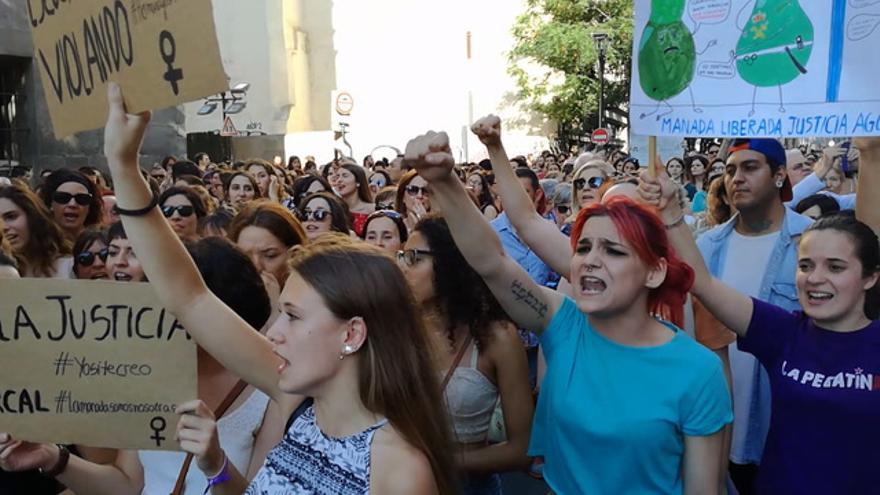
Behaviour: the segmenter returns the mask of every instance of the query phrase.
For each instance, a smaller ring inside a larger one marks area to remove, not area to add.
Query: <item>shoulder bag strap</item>
[[[455,370],[458,366],[462,359],[464,353],[469,346],[472,340],[472,336],[468,335],[464,341],[456,356],[454,361],[451,366],[448,370],[441,385],[441,392],[445,391],[445,389],[453,374]]]

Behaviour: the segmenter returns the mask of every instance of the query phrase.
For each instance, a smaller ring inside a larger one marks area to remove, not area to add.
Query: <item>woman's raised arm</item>
[[[860,150],[859,165],[859,175],[857,185],[857,192],[856,215],[857,219],[871,227],[876,234],[880,235],[880,196],[878,192],[880,188],[880,138],[856,138],[852,144]]]
[[[173,313],[197,342],[225,367],[277,400],[285,395],[278,389],[275,365],[279,360],[274,356],[271,343],[251,327],[214,295],[206,286],[195,264],[170,226],[155,207],[143,215],[122,215],[123,224],[148,277],[163,305]],[[135,115],[127,114],[120,87],[112,82],[108,89],[110,109],[105,131],[105,153],[114,183],[118,208],[128,210],[137,210],[153,203],[152,194],[138,167],[138,155],[146,127],[150,119],[148,112]]]
[[[691,293],[697,296],[706,308],[723,324],[740,336],[745,336],[753,314],[753,302],[750,298],[713,277],[708,270],[691,232],[684,219],[684,210],[678,197],[680,189],[658,165],[653,176],[647,170],[641,173],[639,183],[639,192],[643,201],[658,207],[662,219],[667,226],[669,238],[676,252],[696,273]],[[658,157],[656,164],[661,163]]]
[[[506,255],[497,236],[470,199],[460,180],[453,173],[454,160],[450,151],[448,137],[445,133],[429,132],[410,141],[407,146],[405,161],[417,171],[430,184],[432,191],[432,201],[439,205],[449,226],[456,244],[468,262],[483,279],[509,315],[519,327],[541,332],[549,323],[561,304],[563,296],[553,291],[539,287],[516,262]]]
[[[473,124],[472,131],[487,148],[492,168],[505,211],[511,223],[524,243],[530,248],[554,271],[567,279],[569,275],[572,250],[568,236],[564,235],[554,223],[546,220],[537,212],[533,203],[519,181],[511,165],[501,140],[501,121],[497,116],[489,115]]]

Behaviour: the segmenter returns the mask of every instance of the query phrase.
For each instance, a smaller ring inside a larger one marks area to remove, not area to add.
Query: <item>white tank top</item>
[[[244,476],[249,466],[256,436],[262,424],[269,397],[257,389],[240,406],[223,417],[218,422],[218,430],[221,446],[228,457],[230,463]],[[143,495],[168,495],[173,489],[186,456],[185,452],[165,451],[150,451],[140,450],[138,456],[144,470],[144,484]],[[187,474],[183,495],[202,495],[207,487],[207,481],[204,475],[198,468],[194,460]]]
[[[476,345],[472,344],[470,366],[459,366],[453,372],[444,392],[449,413],[451,418],[456,441],[460,443],[473,443],[484,442],[487,438],[492,415],[499,397],[497,387],[477,368],[479,354]]]

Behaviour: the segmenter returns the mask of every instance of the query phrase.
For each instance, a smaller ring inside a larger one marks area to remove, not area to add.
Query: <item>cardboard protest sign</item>
[[[34,46],[34,62],[39,68],[56,137],[60,138],[81,131],[102,127],[107,116],[106,83],[112,79],[122,86],[128,110],[136,112],[175,105],[227,90],[228,82],[221,60],[215,30],[211,0],[31,0],[27,0]]]
[[[876,69],[880,64],[880,28],[880,2],[873,0],[829,0],[825,1],[785,0],[748,0],[744,3],[727,0],[678,0],[666,1],[636,0],[630,122],[637,134],[697,137],[819,137],[880,135],[880,93],[876,89]]]
[[[23,279],[0,282],[0,372],[3,378],[0,387],[0,431],[10,432],[14,437],[34,441],[83,444],[89,446],[157,450],[173,450],[179,448],[173,437],[178,419],[174,412],[176,406],[197,397],[196,346],[173,316],[161,308],[150,284],[76,280]]]
[[[628,144],[629,155],[639,160],[640,167],[648,167],[649,163],[649,140],[648,136],[639,135],[634,133],[630,133]],[[682,157],[684,153],[684,143],[681,138],[669,137],[661,137],[657,139],[657,151],[664,162],[674,157]]]

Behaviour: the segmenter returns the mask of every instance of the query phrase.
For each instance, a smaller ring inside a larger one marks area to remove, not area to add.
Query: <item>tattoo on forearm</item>
[[[548,305],[539,299],[518,280],[513,280],[511,287],[511,291],[518,302],[522,301],[530,307],[539,317],[544,318],[546,315],[548,309]]]

